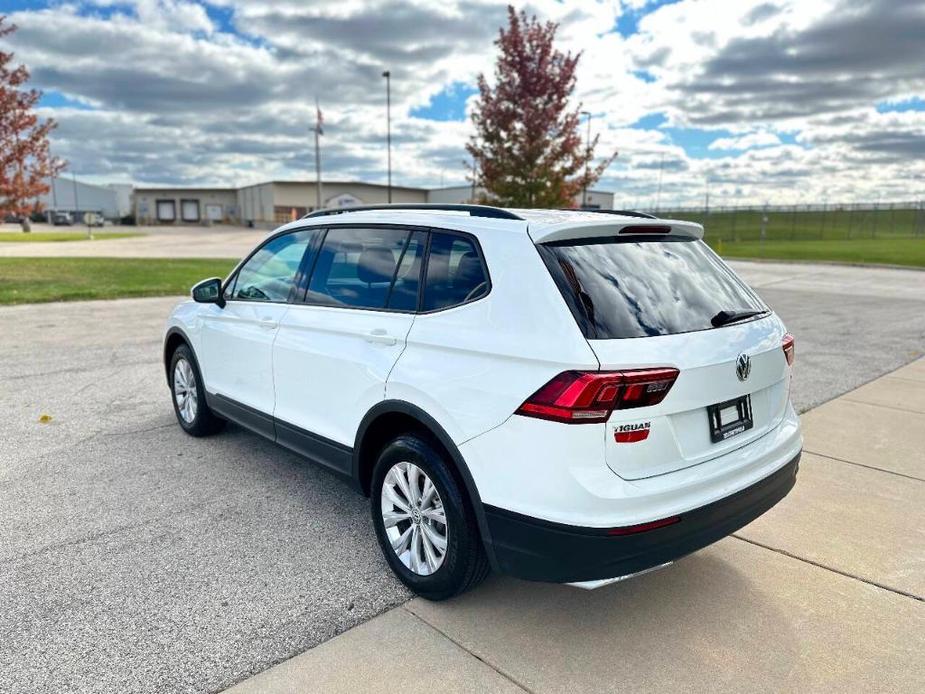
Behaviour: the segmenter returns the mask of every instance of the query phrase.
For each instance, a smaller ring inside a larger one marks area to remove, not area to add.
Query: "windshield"
[[[712,321],[720,312],[758,311],[763,313],[768,310],[761,300],[735,276],[701,240],[684,237],[641,238],[636,237],[579,240],[538,245],[542,256],[585,336],[590,339],[628,338],[676,334],[714,328]]]

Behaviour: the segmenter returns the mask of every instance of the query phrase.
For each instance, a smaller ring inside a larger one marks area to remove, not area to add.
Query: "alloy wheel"
[[[181,417],[186,424],[191,424],[195,419],[198,407],[198,392],[195,375],[191,365],[186,359],[180,358],[175,365],[173,383],[175,400]]]
[[[381,492],[381,511],[385,531],[392,549],[403,564],[413,573],[423,576],[431,575],[438,570],[443,563],[446,555],[449,529],[442,500],[433,482],[422,469],[410,462],[398,462],[389,469],[384,479]]]

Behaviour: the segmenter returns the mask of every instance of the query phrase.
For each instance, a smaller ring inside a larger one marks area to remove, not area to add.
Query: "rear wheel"
[[[170,368],[170,384],[174,409],[179,424],[188,434],[199,437],[215,433],[224,428],[225,421],[213,413],[206,402],[201,376],[197,364],[189,347],[185,344],[177,347],[172,356]]]
[[[489,566],[474,517],[443,455],[427,440],[416,435],[405,435],[396,439],[384,448],[374,468],[371,492],[372,516],[379,542],[386,559],[396,576],[412,591],[430,600],[443,600],[462,593],[480,583],[488,573]]]

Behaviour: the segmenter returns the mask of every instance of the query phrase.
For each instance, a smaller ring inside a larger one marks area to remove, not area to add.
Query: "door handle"
[[[261,318],[259,322],[260,327],[266,329],[274,329],[278,327],[278,322],[271,318]]]
[[[397,343],[397,339],[393,336],[389,335],[387,331],[383,329],[375,329],[366,334],[365,339],[370,342],[388,345],[394,345]]]

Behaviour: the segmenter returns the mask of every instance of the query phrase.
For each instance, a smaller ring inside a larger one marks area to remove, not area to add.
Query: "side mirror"
[[[226,304],[222,291],[222,280],[219,278],[210,278],[197,283],[192,289],[192,297],[195,302],[202,303],[212,303],[217,304],[222,309]]]

